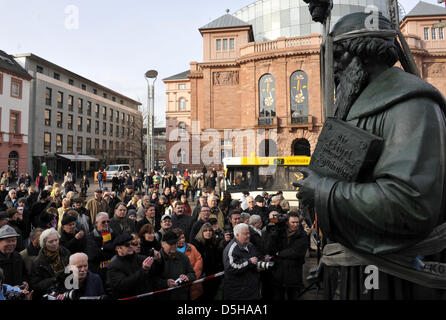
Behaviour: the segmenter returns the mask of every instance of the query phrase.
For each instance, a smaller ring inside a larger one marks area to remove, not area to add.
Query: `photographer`
[[[21,287],[13,286],[8,285],[3,283],[5,279],[5,277],[2,269],[0,267],[0,301],[7,300],[31,300],[32,295],[33,293],[32,291],[30,292],[22,286]]]
[[[273,222],[269,224],[266,228],[264,236],[266,249],[267,253],[274,257],[275,267],[272,271],[273,300],[284,300],[286,295],[288,300],[296,300],[303,286],[302,271],[302,267],[305,262],[305,255],[308,248],[308,237],[301,225],[299,218],[299,212],[295,210],[291,210],[286,216],[285,222],[283,216],[272,214]]]

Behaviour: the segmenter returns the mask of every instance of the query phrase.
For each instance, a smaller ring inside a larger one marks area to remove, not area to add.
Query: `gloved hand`
[[[299,190],[297,194],[297,198],[301,201],[303,205],[314,206],[315,191],[317,186],[322,178],[318,173],[308,168],[303,168],[298,170],[304,175],[304,179],[296,181],[293,185],[299,187]]]

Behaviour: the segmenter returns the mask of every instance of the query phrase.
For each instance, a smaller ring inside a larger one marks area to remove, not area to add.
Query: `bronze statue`
[[[334,26],[330,34],[333,39],[334,74],[336,87],[335,118],[351,126],[365,131],[383,140],[382,150],[376,156],[376,161],[360,181],[347,181],[323,175],[312,169],[302,169],[305,178],[297,183],[300,187],[297,197],[306,205],[314,206],[321,229],[328,242],[324,250],[324,295],[326,299],[446,299],[446,264],[440,264],[446,262],[446,211],[446,130],[445,119],[446,101],[438,90],[423,80],[394,66],[401,58],[401,49],[397,44],[389,20],[379,15],[379,30],[367,31],[364,26],[367,13],[354,13],[341,18]],[[372,263],[379,269],[379,289],[367,290],[364,281],[367,276],[364,268]],[[310,10],[315,21],[323,21],[327,1],[311,1]],[[425,266],[435,267],[435,273]]]

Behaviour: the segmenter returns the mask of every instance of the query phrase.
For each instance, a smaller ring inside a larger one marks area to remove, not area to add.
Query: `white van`
[[[131,169],[129,164],[114,164],[116,165],[111,165],[107,166],[104,170],[105,173],[106,171],[106,181],[111,181],[115,173],[119,176],[117,177],[119,177],[121,173],[126,172],[124,171],[130,172]]]

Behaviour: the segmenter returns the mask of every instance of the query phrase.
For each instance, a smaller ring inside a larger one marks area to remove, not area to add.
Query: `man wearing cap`
[[[29,288],[27,281],[28,275],[24,261],[20,254],[16,251],[17,239],[19,235],[10,225],[5,225],[0,228],[0,268],[2,268],[4,272],[5,280],[4,282],[8,284],[13,286],[25,284],[27,290]]]
[[[184,233],[186,240],[186,242],[189,242],[189,236],[191,232],[194,222],[193,217],[185,214],[184,213],[184,204],[180,201],[176,201],[174,204],[174,214],[172,218],[172,229],[175,228],[180,228]]]
[[[163,235],[161,245],[162,245],[161,256],[163,264],[163,269],[157,281],[159,290],[160,289],[182,286],[180,285],[182,284],[196,280],[195,272],[187,256],[177,250],[178,237],[174,232],[168,231]],[[185,287],[163,293],[159,295],[159,299],[164,300],[189,300],[189,287]]]
[[[65,214],[61,222],[62,228],[60,232],[61,237],[60,240],[60,244],[70,251],[71,255],[78,252],[86,252],[86,239],[84,230],[76,231],[76,224],[77,218],[69,214]]]
[[[426,239],[436,240],[430,235],[433,230],[445,222],[446,193],[446,146],[444,138],[446,134],[444,115],[446,103],[440,92],[425,81],[394,66],[398,59],[403,64],[405,60],[390,21],[381,15],[373,18],[377,23],[375,30],[369,30],[370,16],[361,12],[342,17],[334,26],[330,35],[333,39],[334,63],[333,67],[336,86],[335,118],[383,139],[383,144],[377,161],[372,169],[367,171],[363,181],[346,182],[339,179],[322,176],[311,170],[302,170],[305,178],[299,181],[299,198],[308,205],[314,205],[323,234],[330,240],[329,246],[341,255],[347,247],[359,263],[351,263],[351,259],[341,266],[334,256],[324,255],[323,261],[332,265],[323,271],[327,281],[323,293],[328,299],[445,299],[446,291],[434,287],[444,279],[444,273],[438,282],[427,279],[436,276],[431,273],[414,270],[413,263],[424,259],[435,264],[446,262],[445,250],[432,252],[425,258],[411,257],[414,261],[406,262],[400,259],[387,264],[385,274],[378,259],[383,254],[400,255],[402,250],[409,251],[416,244]],[[366,265],[375,264],[379,271],[379,290],[365,290],[364,281]],[[415,273],[418,284],[414,284]],[[417,255],[424,256],[418,249]]]
[[[171,215],[167,214],[164,214],[161,218],[161,227],[155,234],[156,239],[159,241],[161,241],[163,235],[168,231],[172,229],[172,219]]]
[[[106,291],[115,299],[130,297],[140,294],[150,292],[155,289],[155,282],[162,267],[160,263],[161,256],[159,252],[155,251],[153,257],[147,257],[136,254],[131,244],[133,237],[129,234],[125,233],[116,237],[113,243],[116,253],[107,268],[107,272]]]
[[[94,193],[94,198],[89,200],[88,201],[86,205],[86,209],[90,211],[91,222],[92,221],[96,221],[96,215],[100,212],[108,212],[109,209],[108,204],[103,198],[102,195],[102,191],[101,189],[97,189]]]

